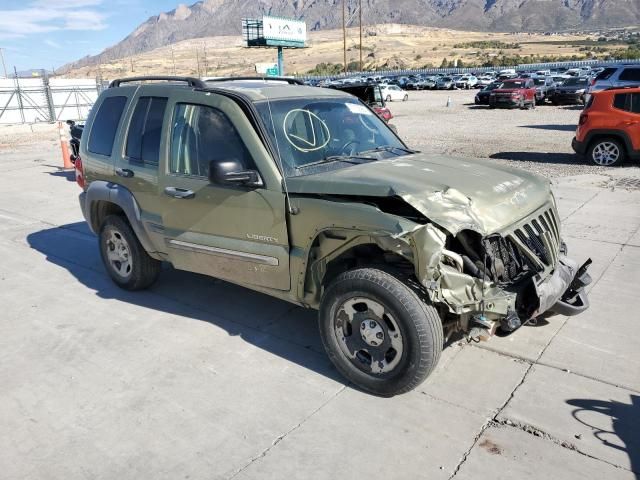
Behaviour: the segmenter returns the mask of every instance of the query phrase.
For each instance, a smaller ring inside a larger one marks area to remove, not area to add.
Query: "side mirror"
[[[75,125],[75,121],[73,120],[67,120],[66,123],[67,125],[71,126]]]
[[[254,170],[246,170],[240,161],[236,159],[230,159],[223,161],[211,161],[209,171],[209,179],[211,183],[242,186],[256,188],[265,186],[258,172]]]

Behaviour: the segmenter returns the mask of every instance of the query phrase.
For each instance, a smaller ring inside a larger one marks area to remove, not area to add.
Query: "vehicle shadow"
[[[546,130],[568,131],[572,132],[576,130],[576,125],[548,124],[550,125],[522,125],[518,128],[528,128]]]
[[[505,160],[526,161],[543,163],[564,164],[581,164],[588,163],[583,159],[575,154],[565,153],[555,153],[533,152],[499,152],[489,156],[489,158]]]
[[[577,408],[572,411],[572,415],[577,421],[591,429],[595,438],[608,447],[625,452],[629,457],[632,470],[640,480],[640,396],[630,394],[630,404],[620,402],[589,399],[569,399],[566,403]],[[602,427],[603,421],[608,424],[607,420],[599,417],[606,416],[611,418],[612,431]]]
[[[51,172],[44,172],[51,176],[65,178],[67,181],[74,182],[76,181],[76,175],[75,170],[70,170],[58,169],[57,171]]]
[[[315,311],[304,309],[266,295],[209,277],[176,270],[168,266],[164,268],[159,280],[153,287],[146,291],[130,292],[118,288],[111,280],[102,266],[96,236],[90,232],[84,221],[33,232],[27,236],[28,246],[44,255],[48,261],[67,270],[81,283],[102,299],[115,300],[157,311],[209,323],[223,329],[231,336],[239,336],[245,341],[282,358],[343,384],[347,383],[330,362],[324,351],[319,336]]]

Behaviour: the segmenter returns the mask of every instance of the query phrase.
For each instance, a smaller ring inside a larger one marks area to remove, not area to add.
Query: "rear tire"
[[[403,102],[404,102],[408,101],[409,97],[410,96],[406,95],[403,97]]]
[[[617,139],[610,137],[604,137],[593,141],[590,145],[587,154],[588,158],[597,165],[607,167],[620,165],[626,160],[626,151],[624,145]]]
[[[421,299],[416,292],[405,284],[394,274],[375,268],[359,268],[342,273],[327,288],[322,299],[319,315],[319,327],[322,340],[329,357],[338,370],[349,380],[361,389],[379,396],[388,397],[408,392],[422,383],[430,374],[438,362],[443,346],[443,332],[441,320],[436,309]]]
[[[157,280],[161,269],[161,262],[149,256],[126,220],[122,216],[112,215],[105,219],[100,229],[99,236],[100,251],[103,263],[112,280],[120,287],[126,290],[139,290],[148,288]]]

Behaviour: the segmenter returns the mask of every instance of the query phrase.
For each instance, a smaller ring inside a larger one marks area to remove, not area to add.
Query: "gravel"
[[[393,102],[388,105],[395,117],[392,121],[398,128],[400,136],[411,146],[425,152],[476,158],[489,158],[499,164],[504,164],[524,169],[546,176],[550,179],[583,174],[603,175],[607,177],[640,177],[640,162],[629,161],[621,167],[599,167],[577,157],[570,148],[581,109],[580,105],[556,107],[549,105],[539,106],[534,110],[491,110],[485,107],[477,107],[473,103],[476,90],[462,91],[431,91],[409,92],[409,102]],[[59,140],[56,125],[44,124],[0,126],[0,152],[10,152],[18,150],[36,150],[49,153],[53,156],[59,155]],[[450,96],[451,107],[445,106]]]
[[[621,167],[600,167],[576,156],[570,147],[582,106],[564,106],[540,105],[534,110],[504,109],[491,109],[474,105],[475,90],[451,91],[429,91],[409,92],[409,102],[392,102],[387,105],[395,117],[392,121],[398,128],[400,136],[411,146],[425,152],[460,156],[492,159],[497,163],[518,167],[552,178],[583,174],[640,176],[640,166],[638,162],[629,161]],[[447,107],[447,98],[451,98],[451,106]]]

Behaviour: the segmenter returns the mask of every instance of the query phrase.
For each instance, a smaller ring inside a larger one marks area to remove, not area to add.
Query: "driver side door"
[[[209,275],[243,285],[283,290],[290,290],[289,251],[284,195],[280,185],[244,186],[240,184],[211,183],[209,172],[214,163],[233,161],[240,162],[245,170],[260,171],[260,166],[256,161],[256,135],[245,115],[234,101],[221,95],[186,92],[177,100],[171,101],[168,107],[172,112],[170,125],[167,133],[166,160],[160,188],[160,195],[164,204],[162,211],[165,240],[170,261],[176,268]]]

